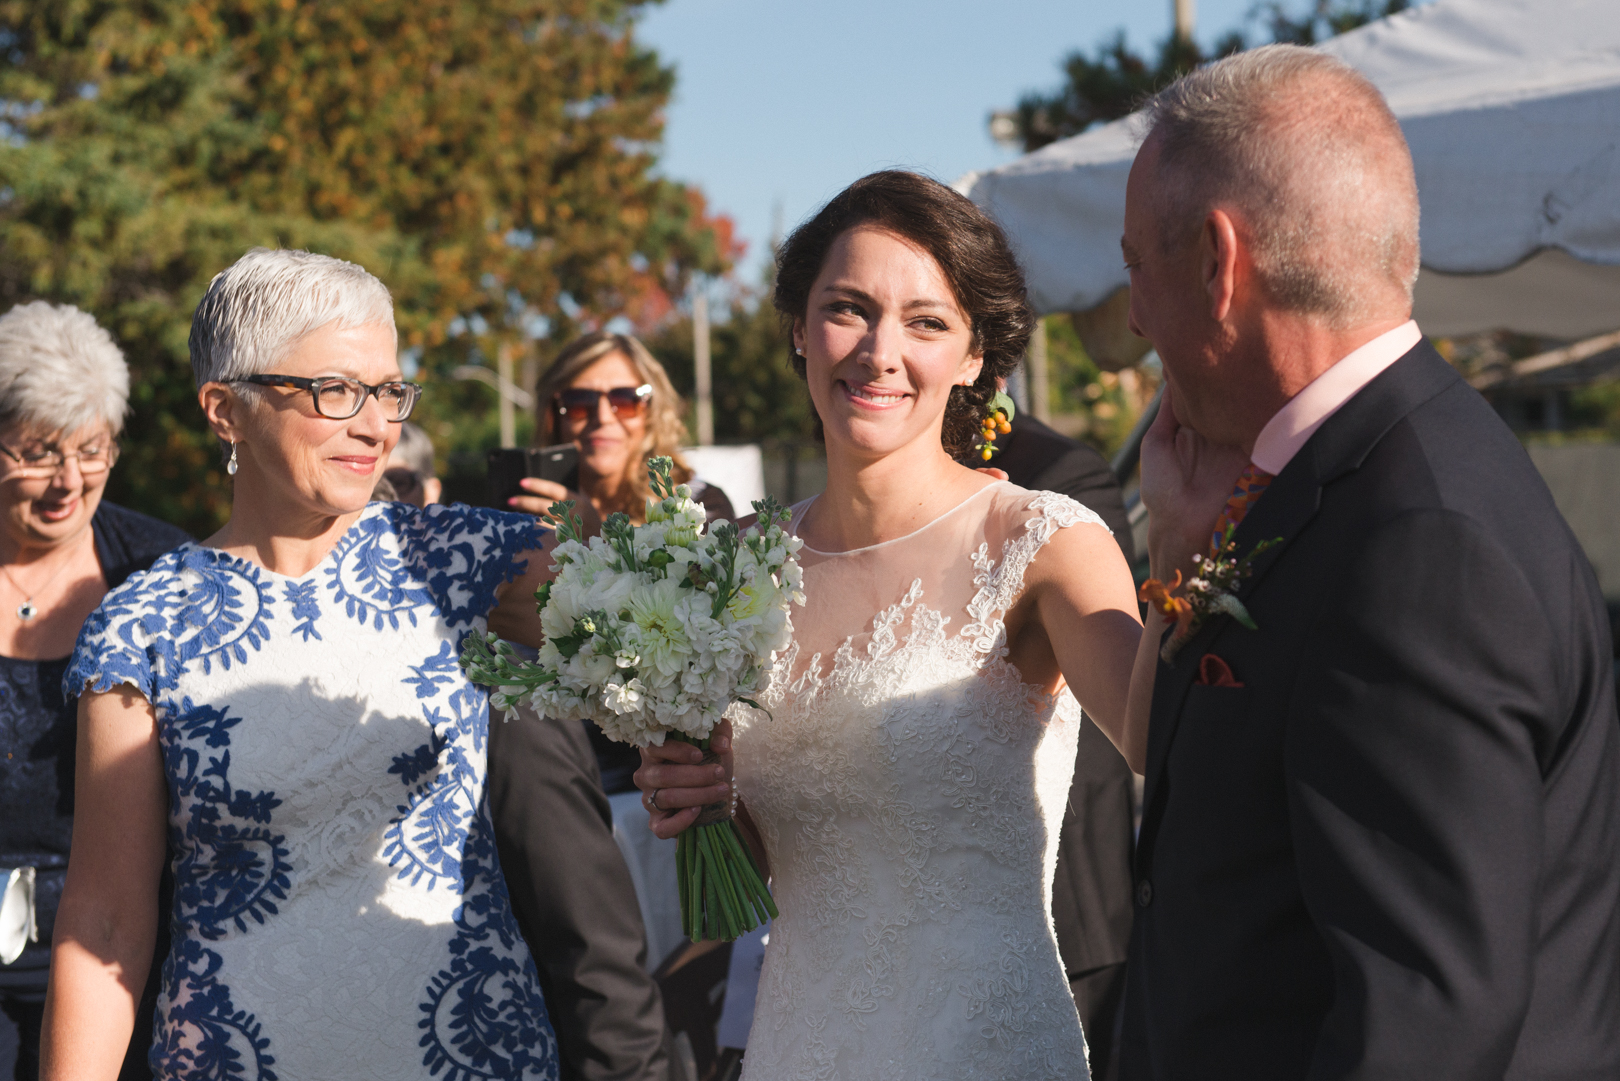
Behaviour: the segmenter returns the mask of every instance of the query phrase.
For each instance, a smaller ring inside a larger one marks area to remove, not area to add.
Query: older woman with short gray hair
[[[462,639],[492,627],[513,641],[540,644],[533,592],[549,573],[548,534],[528,516],[464,507],[368,501],[420,391],[400,376],[391,298],[381,282],[356,265],[305,252],[253,250],[214,279],[195,315],[190,343],[200,403],[225,452],[235,491],[230,521],[205,543],[184,545],[109,595],[86,625],[66,681],[82,693],[79,814],[45,1021],[43,1078],[113,1078],[151,946],[166,836],[176,884],[172,947],[164,964],[151,1063],[158,1078],[215,1076],[228,1056],[235,1077],[556,1079],[558,1052],[534,965],[511,911],[485,799],[488,698],[457,666]]]
[[[120,349],[90,315],[73,307],[38,301],[16,306],[0,318],[0,887],[10,919],[0,926],[0,1077],[37,1076],[41,1020],[58,909],[74,823],[75,703],[62,695],[62,678],[81,626],[106,593],[187,537],[181,530],[102,500],[127,410],[129,375]],[[130,1053],[143,1064],[152,1011],[147,1003],[145,1031],[139,1032]]]

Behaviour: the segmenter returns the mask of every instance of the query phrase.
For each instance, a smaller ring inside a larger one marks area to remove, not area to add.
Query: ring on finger
[[[649,799],[650,808],[661,812],[664,810],[659,805],[657,801],[661,789],[654,789]]]

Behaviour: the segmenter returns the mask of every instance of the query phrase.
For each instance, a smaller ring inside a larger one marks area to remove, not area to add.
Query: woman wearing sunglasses
[[[150,1062],[159,1078],[462,1077],[556,1081],[559,1051],[535,966],[511,909],[486,798],[489,699],[456,664],[461,639],[488,629],[530,646],[542,641],[532,594],[549,573],[548,534],[529,516],[479,508],[368,501],[420,392],[400,375],[392,302],[386,287],[359,266],[305,252],[254,250],[213,280],[194,317],[189,345],[202,408],[223,449],[234,489],[230,521],[203,544],[185,543],[110,593],[86,623],[64,681],[81,696],[73,854],[57,924],[40,1075],[50,1081],[116,1077],[154,945],[160,872],[171,864],[176,892]]]
[[[649,494],[646,463],[651,456],[672,456],[676,481],[692,485],[695,500],[704,506],[710,519],[733,518],[733,506],[720,489],[695,478],[677,449],[685,435],[681,402],[662,366],[636,337],[603,331],[585,335],[566,346],[537,382],[536,396],[538,446],[572,442],[580,454],[577,471],[559,483],[529,477],[522,484],[528,494],[511,498],[511,507],[534,514],[545,513],[555,501],[573,498],[589,532],[596,533],[601,519],[621,510],[638,523],[644,521],[644,503]]]

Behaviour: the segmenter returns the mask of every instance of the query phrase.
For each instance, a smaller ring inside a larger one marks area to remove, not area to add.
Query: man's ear
[[[1224,322],[1229,316],[1237,288],[1240,254],[1238,236],[1233,219],[1224,210],[1217,209],[1209,211],[1200,234],[1199,259],[1201,282],[1206,292],[1210,317],[1218,322]]]
[[[209,426],[218,439],[232,443],[242,441],[241,416],[244,404],[226,384],[219,382],[208,382],[199,389],[198,400]]]

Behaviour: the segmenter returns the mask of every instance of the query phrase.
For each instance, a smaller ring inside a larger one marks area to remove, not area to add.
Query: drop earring
[[[237,444],[234,440],[231,444],[231,451],[229,459],[226,465],[226,473],[233,476],[238,472]]]

